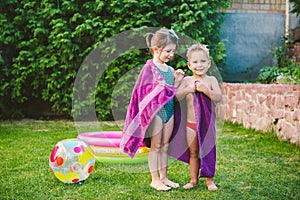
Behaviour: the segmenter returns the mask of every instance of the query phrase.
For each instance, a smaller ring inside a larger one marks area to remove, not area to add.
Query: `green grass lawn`
[[[201,179],[198,187],[190,190],[185,190],[181,188],[165,192],[153,190],[149,185],[151,180],[146,164],[124,165],[109,164],[97,161],[93,173],[81,184],[65,184],[61,182],[49,171],[49,155],[57,142],[64,139],[77,137],[77,130],[72,122],[62,121],[21,121],[17,122],[0,122],[0,199],[91,199],[177,199],[248,199],[300,199],[300,148],[285,142],[279,142],[273,134],[267,134],[250,130],[245,130],[241,126],[225,123],[222,129],[217,132],[217,167],[215,182],[220,189],[216,191],[208,191],[205,186],[205,181]],[[172,159],[169,166],[169,178],[183,185],[189,181],[188,165]],[[103,130],[118,130],[118,127],[102,126]]]

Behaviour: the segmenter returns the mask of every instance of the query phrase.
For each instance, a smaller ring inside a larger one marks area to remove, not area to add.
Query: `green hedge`
[[[283,37],[282,40],[282,45],[280,46],[275,46],[272,50],[272,55],[273,57],[276,62],[274,66],[266,66],[262,68],[259,72],[258,79],[259,82],[266,84],[271,84],[275,83],[282,84],[300,84],[300,68],[297,64],[294,59],[290,58],[289,52],[290,44],[290,43],[287,38]]]
[[[204,42],[210,46],[212,56],[216,64],[221,66],[224,64],[225,50],[224,44],[219,40],[220,26],[223,21],[223,14],[219,11],[226,8],[230,5],[230,0],[222,1],[213,0],[207,1],[173,1],[156,1],[152,0],[144,1],[129,0],[125,1],[101,1],[59,0],[55,1],[45,0],[38,2],[26,0],[19,1],[15,0],[2,0],[0,10],[0,62],[1,66],[0,79],[0,118],[21,117],[24,105],[39,99],[53,104],[52,110],[70,117],[74,114],[72,108],[74,82],[79,69],[86,56],[102,42],[124,31],[145,27],[165,27],[173,29],[200,42]],[[149,56],[146,50],[137,50],[126,53],[111,64],[100,79],[97,89],[93,94],[95,98],[95,103],[97,117],[102,120],[112,119],[111,106],[111,96],[113,88],[122,75],[145,61]],[[182,67],[183,62],[176,59],[176,67]]]

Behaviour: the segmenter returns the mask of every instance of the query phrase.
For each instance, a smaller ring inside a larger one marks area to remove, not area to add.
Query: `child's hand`
[[[198,80],[196,80],[195,83],[195,89],[196,91],[206,93],[208,89],[207,89],[206,85],[205,85]]]
[[[181,82],[184,77],[185,73],[184,74],[183,70],[179,69],[177,69],[174,74],[175,81],[175,85],[178,85],[176,86],[180,85]]]
[[[185,73],[184,72],[182,69],[177,69],[175,72],[175,74],[184,76]]]
[[[187,84],[186,89],[186,90],[188,93],[192,93],[196,92],[196,89],[195,84]]]
[[[180,82],[182,80],[185,74],[183,70],[181,69],[177,69],[175,72],[175,79],[180,79]]]

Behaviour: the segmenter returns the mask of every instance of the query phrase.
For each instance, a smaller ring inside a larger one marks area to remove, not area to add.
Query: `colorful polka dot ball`
[[[89,177],[90,173],[91,174],[95,164],[95,157],[93,151],[89,145],[83,141],[78,139],[69,139],[63,140],[57,143],[53,149],[50,156],[49,161],[50,168],[54,175],[61,181],[65,183],[78,183],[82,182]]]

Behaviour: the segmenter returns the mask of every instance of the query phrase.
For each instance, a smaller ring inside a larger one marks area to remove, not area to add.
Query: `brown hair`
[[[160,29],[154,33],[148,33],[146,37],[146,43],[152,55],[153,55],[153,49],[151,48],[155,47],[163,49],[166,46],[171,43],[176,44],[176,49],[178,45],[178,39],[179,39],[175,32],[171,29],[167,29],[163,28],[161,29]]]
[[[207,47],[207,45],[204,45],[200,43],[196,44],[195,44],[191,46],[187,49],[187,51],[186,55],[188,59],[189,60],[191,53],[195,51],[202,51],[207,55],[208,59],[210,59],[209,50]]]

